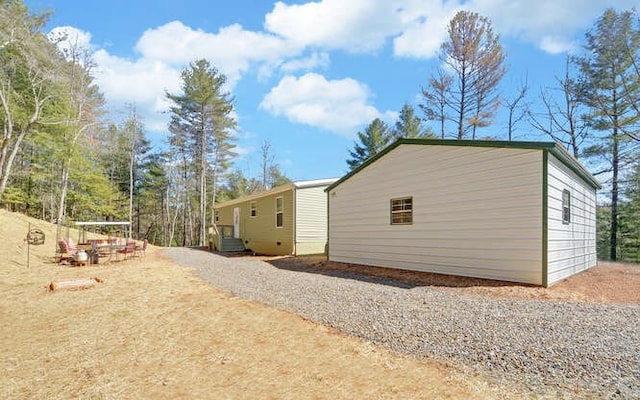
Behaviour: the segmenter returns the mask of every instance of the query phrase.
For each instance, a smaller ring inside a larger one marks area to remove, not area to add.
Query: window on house
[[[277,197],[276,200],[276,227],[282,227],[284,226],[283,215],[283,197]]]
[[[219,210],[215,210],[214,213],[215,218],[215,222],[218,223],[219,221]]]
[[[254,201],[250,202],[250,216],[252,217],[256,217],[257,213],[256,203],[257,202]]]
[[[571,198],[570,193],[567,189],[563,191],[562,202],[562,220],[564,224],[569,224],[571,221]]]
[[[413,212],[412,201],[412,197],[404,197],[406,198],[391,199],[390,204],[390,216],[391,214],[390,222],[392,225],[397,224],[412,224],[413,219],[412,216]]]

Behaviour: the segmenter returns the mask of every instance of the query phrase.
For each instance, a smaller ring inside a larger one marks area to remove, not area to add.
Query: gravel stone
[[[587,397],[609,399],[640,399],[640,305],[617,305],[466,297],[446,287],[412,286],[406,283],[347,272],[304,272],[278,268],[266,262],[248,258],[225,257],[204,251],[185,248],[170,248],[162,251],[178,264],[192,268],[198,277],[232,295],[256,301],[297,314],[303,317],[401,353],[447,361],[466,368],[489,373],[503,382],[519,382],[535,393],[570,398],[578,388]]]

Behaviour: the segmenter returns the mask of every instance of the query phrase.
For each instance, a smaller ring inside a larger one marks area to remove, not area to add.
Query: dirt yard
[[[460,367],[399,356],[365,342],[341,334],[288,313],[227,295],[193,277],[190,272],[163,259],[158,249],[150,245],[145,258],[83,267],[60,266],[51,261],[55,252],[55,226],[0,209],[0,294],[0,371],[0,399],[36,398],[47,399],[89,398],[94,399],[190,399],[194,398],[261,399],[466,399],[531,398],[536,396],[519,390],[514,382],[495,382],[484,376],[463,374]],[[425,285],[441,285],[479,296],[484,295],[586,301],[639,302],[631,287],[638,288],[638,268],[629,266],[604,266],[547,289],[475,280],[463,280],[391,270],[377,269],[366,273],[392,275],[398,279],[418,280]],[[50,292],[47,287],[51,282],[98,277],[104,282],[86,290]],[[46,232],[45,245],[28,247],[24,241],[29,224]],[[303,258],[308,268],[346,268],[315,258]],[[270,260],[285,263],[293,259]]]

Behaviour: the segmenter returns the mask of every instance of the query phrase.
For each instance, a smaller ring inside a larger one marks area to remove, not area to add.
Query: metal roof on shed
[[[598,181],[581,163],[568,153],[564,147],[554,142],[511,141],[468,140],[436,139],[413,139],[401,138],[396,141],[335,182],[325,189],[325,191],[330,191],[366,167],[401,145],[455,146],[472,147],[497,148],[528,149],[546,151],[552,154],[587,183],[596,189],[600,189],[601,185]]]

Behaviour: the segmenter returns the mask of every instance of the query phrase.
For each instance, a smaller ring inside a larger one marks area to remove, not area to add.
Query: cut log
[[[102,279],[96,277],[96,278],[83,279],[63,281],[54,282],[52,281],[48,286],[49,291],[67,290],[79,290],[86,289],[90,288],[94,286],[98,283],[103,283]]]

